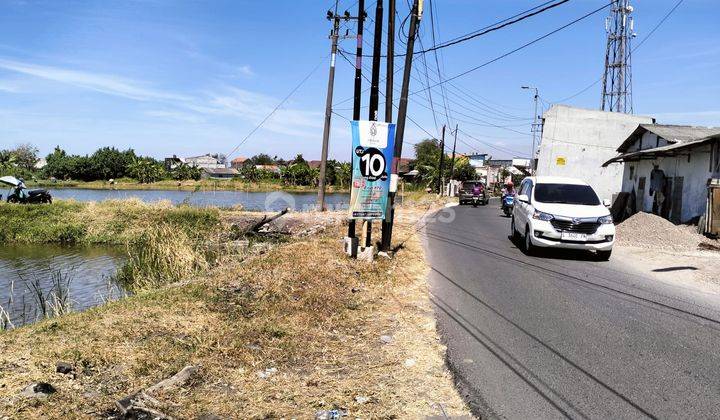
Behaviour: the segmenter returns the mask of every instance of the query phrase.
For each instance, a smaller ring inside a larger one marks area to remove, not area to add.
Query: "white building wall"
[[[689,162],[687,156],[667,157],[659,157],[653,160],[643,160],[635,162],[628,162],[624,164],[625,169],[622,190],[626,192],[638,192],[640,178],[645,176],[645,186],[642,199],[638,196],[637,201],[638,210],[652,213],[653,197],[649,195],[650,183],[650,175],[654,164],[658,164],[660,169],[670,178],[683,177],[683,192],[681,218],[680,222],[687,222],[703,214],[705,210],[707,195],[707,180],[711,177],[710,168],[710,146],[706,145],[691,150]],[[611,164],[610,166],[623,166],[623,164]],[[672,199],[672,196],[665,199]]]
[[[612,199],[613,195],[621,190],[623,170],[622,165],[613,165],[603,168],[601,164],[617,155],[616,148],[642,123],[653,123],[654,119],[649,117],[582,109],[557,104],[544,114],[543,130],[538,155],[538,164],[536,172],[537,176],[564,176],[582,179],[590,184],[602,199]]]

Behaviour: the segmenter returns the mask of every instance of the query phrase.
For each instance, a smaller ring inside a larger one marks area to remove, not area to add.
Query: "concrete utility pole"
[[[360,118],[362,96],[362,62],[363,36],[364,20],[366,16],[364,6],[365,0],[358,0],[358,13],[356,53],[356,62],[354,82],[353,120],[357,122]],[[350,249],[349,255],[356,256],[357,252],[358,241],[356,237],[356,220],[350,219],[348,227],[348,234],[347,239]],[[354,151],[352,151],[350,160],[351,168],[351,179],[352,177],[352,164],[354,157]]]
[[[395,30],[395,22],[396,0],[389,0],[388,7],[388,25],[387,30],[388,34],[386,60],[386,79],[385,96],[386,100],[385,105],[385,121],[392,124],[393,116],[394,72],[394,52]],[[394,210],[388,201],[385,218],[381,224],[381,251],[386,251],[389,246],[387,240],[391,226],[391,221],[394,214]]]
[[[373,58],[371,74],[371,84],[369,108],[369,120],[374,121],[378,121],[379,95],[379,84],[380,74],[383,22],[383,0],[377,0],[375,15],[374,41],[373,50]],[[367,227],[365,241],[365,246],[369,248],[372,244],[372,220],[367,220],[366,225]]]
[[[327,16],[328,20],[333,20],[333,28],[330,35],[331,41],[331,57],[326,102],[326,106],[320,167],[319,176],[318,203],[317,203],[319,211],[325,211],[325,198],[326,170],[329,142],[334,84],[337,49],[339,33],[340,17],[337,13],[338,0],[335,1],[335,12],[328,11]]]
[[[455,155],[458,131],[458,124],[456,124],[456,128],[454,132],[454,139],[451,160],[450,180],[451,182],[454,178]]]
[[[444,168],[445,146],[445,137],[446,125],[443,125],[442,130],[442,134],[441,141],[440,145],[441,153],[439,161],[438,186],[438,194],[443,195],[444,180],[443,173]]]
[[[530,170],[531,174],[535,174],[535,165],[536,141],[536,135],[538,124],[538,103],[539,95],[537,87],[526,86],[522,86],[522,89],[534,90],[534,112],[533,121],[531,129],[532,135],[532,144],[530,160]]]
[[[634,9],[628,0],[618,0],[613,3],[610,14],[605,23],[606,31],[608,35],[606,51],[602,93],[601,110],[633,114],[632,89],[631,55],[630,40],[636,36],[634,32],[634,19],[630,16]]]
[[[410,20],[403,78],[399,102],[392,170],[391,175],[391,189],[388,201],[388,211],[385,216],[390,218],[387,231],[383,233],[381,248],[384,251],[388,251],[391,245],[393,224],[394,222],[393,212],[398,180],[398,167],[400,158],[402,154],[402,150],[407,113],[407,108],[409,92],[410,74],[414,51],[414,45],[417,31],[422,15],[423,0],[414,0],[412,8]]]

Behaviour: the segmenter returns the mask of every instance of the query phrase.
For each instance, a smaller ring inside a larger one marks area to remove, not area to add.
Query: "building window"
[[[631,180],[634,179],[634,172],[635,168],[634,165],[630,165],[629,168],[629,178],[627,179]]]

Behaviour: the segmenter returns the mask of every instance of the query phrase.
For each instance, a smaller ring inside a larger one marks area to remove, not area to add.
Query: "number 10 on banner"
[[[389,188],[390,172],[393,157],[395,125],[376,121],[353,121],[351,125],[353,138],[352,184],[350,206],[350,217],[356,219],[384,219]]]

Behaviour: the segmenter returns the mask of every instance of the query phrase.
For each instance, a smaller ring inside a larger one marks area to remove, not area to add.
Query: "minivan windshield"
[[[600,204],[600,200],[592,188],[586,185],[564,184],[544,183],[540,183],[535,186],[534,197],[537,202],[594,206]]]

